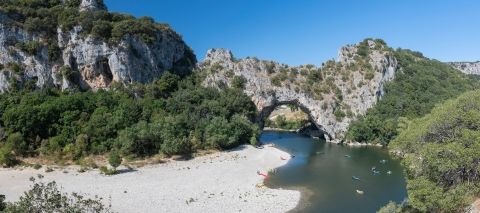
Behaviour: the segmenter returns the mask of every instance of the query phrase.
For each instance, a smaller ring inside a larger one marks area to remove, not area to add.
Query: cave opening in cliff
[[[323,133],[316,125],[310,115],[307,109],[305,109],[299,105],[295,102],[286,102],[270,107],[263,111],[264,116],[261,125],[265,130],[289,131],[298,133],[314,137],[324,138]]]
[[[106,84],[109,85],[113,79],[113,75],[110,67],[109,62],[107,58],[103,58],[97,62],[96,67],[98,68],[100,75],[102,75]]]

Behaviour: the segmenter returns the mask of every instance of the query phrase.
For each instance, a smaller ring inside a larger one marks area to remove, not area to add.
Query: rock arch
[[[278,106],[285,105],[293,105],[297,107],[306,114],[307,114],[309,121],[315,126],[318,131],[318,133],[313,134],[311,133],[307,134],[313,137],[321,137],[327,139],[332,139],[332,137],[329,133],[324,130],[322,126],[318,126],[314,116],[309,108],[301,103],[298,99],[292,99],[290,100],[278,100],[273,103],[271,105],[263,107],[259,112],[256,118],[256,121],[260,126],[263,130],[265,121],[270,115]],[[298,131],[302,132],[303,128]]]
[[[286,103],[295,104],[308,114],[311,121],[315,124],[317,128],[325,133],[325,139],[335,142],[342,142],[350,123],[360,115],[364,115],[368,109],[372,107],[384,93],[383,89],[386,82],[392,80],[397,67],[397,62],[390,50],[383,42],[367,39],[359,44],[347,46],[340,49],[338,59],[325,62],[322,67],[318,68],[312,65],[293,67],[271,61],[260,60],[253,58],[235,59],[230,51],[223,49],[212,49],[208,51],[204,61],[198,66],[199,70],[207,73],[204,83],[207,86],[231,85],[232,79],[236,76],[246,79],[243,91],[250,97],[257,107],[259,113],[257,120],[262,127],[264,118],[271,113],[275,107]],[[360,45],[368,49],[368,55],[360,55],[356,53]]]

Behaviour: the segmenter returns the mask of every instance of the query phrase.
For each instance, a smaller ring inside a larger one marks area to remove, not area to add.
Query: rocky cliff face
[[[294,104],[298,106],[309,115],[310,119],[325,135],[326,139],[338,142],[343,140],[349,124],[359,115],[365,114],[367,110],[373,106],[383,94],[383,88],[385,83],[393,79],[397,66],[397,61],[392,55],[390,50],[381,40],[365,40],[359,44],[344,47],[340,49],[337,61],[328,61],[319,68],[312,65],[293,67],[270,61],[259,60],[255,58],[235,59],[230,51],[223,49],[213,49],[209,50],[203,62],[199,64],[199,69],[206,74],[204,85],[219,87],[230,86],[241,86],[246,94],[250,96],[260,112],[258,120],[262,125],[264,119],[279,105],[286,104]]]
[[[88,35],[84,35],[82,27],[78,25],[69,31],[65,31],[59,26],[55,38],[47,38],[36,33],[29,32],[20,26],[5,13],[0,11],[0,64],[3,68],[0,72],[0,92],[8,91],[15,87],[35,86],[36,88],[53,87],[68,89],[74,88],[93,89],[106,88],[115,81],[121,84],[140,83],[146,83],[154,80],[167,70],[183,74],[192,70],[196,62],[192,51],[172,29],[159,30],[155,33],[153,42],[147,43],[138,36],[132,35],[125,35],[118,43],[112,44],[98,38]],[[97,11],[106,9],[102,1],[96,0],[82,0],[78,8],[79,11]],[[49,55],[49,47],[45,44],[47,40],[54,40],[59,49],[59,59],[53,61]],[[34,54],[29,54],[16,44],[26,44],[36,42],[40,45]]]
[[[480,75],[480,61],[476,61],[478,62],[452,62],[448,63],[456,69],[457,69],[466,74]]]

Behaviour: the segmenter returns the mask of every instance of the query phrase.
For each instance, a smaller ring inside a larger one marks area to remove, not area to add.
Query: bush
[[[108,176],[117,174],[119,172],[115,169],[109,169],[105,166],[101,166],[99,169],[101,174],[107,175]]]
[[[342,121],[345,116],[346,116],[345,112],[342,112],[344,111],[340,109],[336,109],[334,112],[334,115],[337,121]]]
[[[161,146],[161,152],[167,155],[188,154],[192,152],[192,145],[191,143],[186,137],[180,138],[169,136],[168,136],[164,139],[164,143]]]
[[[4,211],[6,207],[6,203],[4,202],[5,200],[5,195],[1,195],[0,193],[0,212],[3,212]]]
[[[245,88],[245,84],[247,81],[245,77],[241,76],[234,76],[231,83],[232,87],[238,89],[243,89]]]
[[[112,31],[112,26],[110,22],[102,20],[98,20],[100,21],[94,21],[93,23],[93,27],[91,31],[91,34],[96,37],[99,38],[101,38],[108,41],[111,37]]]
[[[6,205],[5,212],[19,213],[22,212],[100,212],[110,212],[109,207],[104,206],[102,202],[102,198],[95,197],[95,199],[87,199],[82,195],[75,193],[70,194],[62,193],[55,182],[51,182],[46,184],[42,183],[34,183],[34,184],[30,190],[24,193],[24,195],[20,197],[19,201],[13,203],[9,203]]]
[[[48,43],[47,51],[48,53],[48,57],[50,62],[54,62],[61,58],[61,50],[57,43],[53,41],[52,41]]]
[[[15,45],[16,47],[17,48],[21,50],[31,56],[32,56],[36,55],[41,47],[41,43],[37,41],[30,41],[26,42],[20,42]]]
[[[12,62],[8,62],[7,65],[7,67],[13,71],[13,72],[17,74],[21,74],[23,72],[23,68],[22,65],[21,65],[18,63]]]
[[[403,206],[395,203],[395,202],[390,201],[389,203],[377,211],[377,213],[400,213],[404,212],[403,210]]]
[[[122,161],[122,159],[117,150],[114,150],[110,152],[108,160],[110,165],[112,166],[115,171],[117,167],[121,165]]]
[[[365,80],[372,80],[374,78],[374,74],[373,70],[368,70],[365,74],[364,76]]]
[[[67,80],[71,82],[74,82],[75,78],[75,74],[72,69],[68,66],[62,66],[59,71],[60,71],[61,75]]]
[[[11,146],[7,145],[2,145],[4,146],[0,147],[0,166],[5,167],[10,167],[15,165],[16,164],[16,160],[13,154],[13,150]]]

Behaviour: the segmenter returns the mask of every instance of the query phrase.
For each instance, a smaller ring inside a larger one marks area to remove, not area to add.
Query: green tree
[[[51,182],[46,184],[42,183],[35,183],[29,191],[25,192],[23,196],[20,197],[19,201],[13,203],[9,203],[6,205],[5,212],[17,213],[30,212],[99,212],[97,213],[106,212],[111,212],[109,208],[102,203],[102,199],[97,197],[94,199],[87,199],[82,195],[75,193],[70,194],[62,193],[55,182]]]
[[[232,80],[231,84],[233,88],[240,89],[244,89],[245,85],[245,84],[247,81],[245,77],[241,76],[239,76],[235,75],[232,79]]]
[[[93,26],[91,32],[92,35],[99,38],[106,40],[110,39],[112,31],[112,27],[110,22],[109,21],[99,20],[93,22]]]
[[[6,203],[4,202],[5,200],[5,195],[1,195],[0,193],[0,212],[3,212],[6,207]]]
[[[121,165],[122,161],[122,158],[117,150],[114,150],[110,152],[108,160],[110,165],[112,166],[115,171],[117,167]]]

